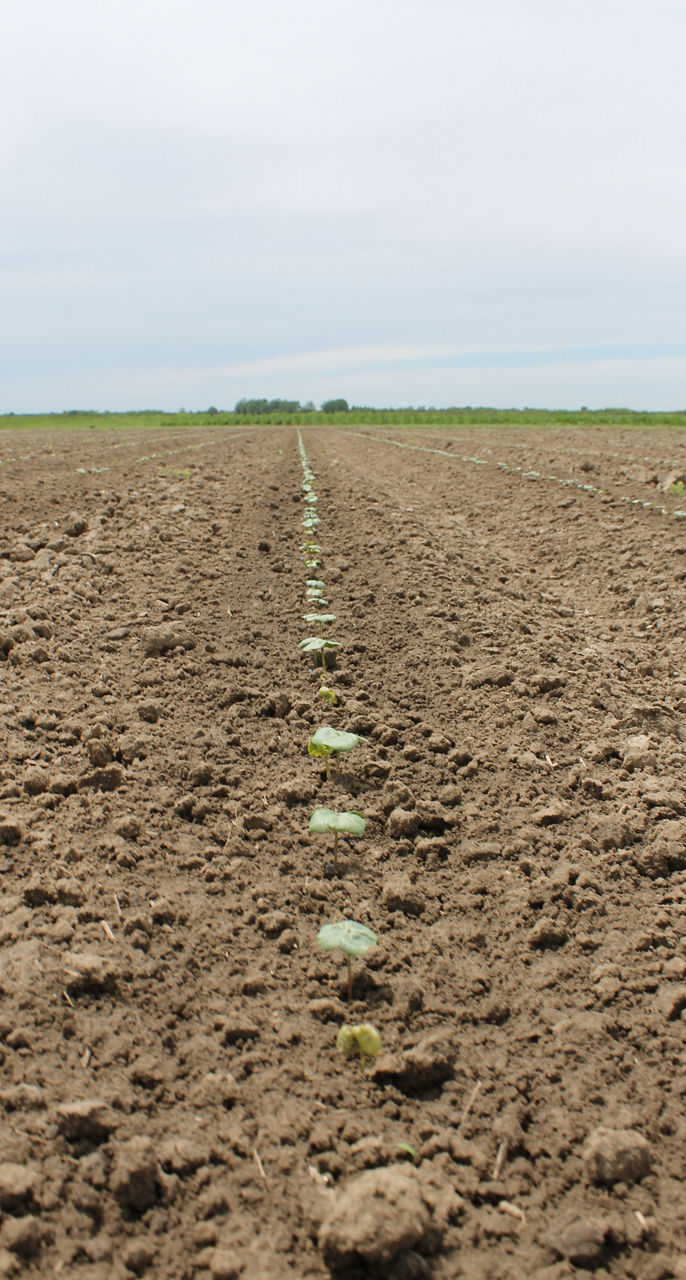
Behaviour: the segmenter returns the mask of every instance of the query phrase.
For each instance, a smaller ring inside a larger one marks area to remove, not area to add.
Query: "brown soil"
[[[295,429],[209,430],[182,433],[4,433],[0,439],[0,710],[4,732],[0,760],[0,1275],[175,1278],[410,1277],[562,1280],[570,1275],[658,1280],[686,1276],[684,1167],[686,1075],[686,671],[684,656],[683,432],[303,431],[319,499],[321,567],[342,648],[330,680],[340,705],[321,706],[316,675],[298,648],[306,611],[301,467]],[[355,964],[351,1003],[341,957],[316,948],[321,924],[347,916],[376,930],[380,944]],[[313,806],[361,809],[368,826],[331,875],[329,842],[307,830]],[[330,782],[307,752],[308,736],[324,722],[368,737]],[[366,1070],[335,1051],[342,1022],[372,1021],[384,1047]]]

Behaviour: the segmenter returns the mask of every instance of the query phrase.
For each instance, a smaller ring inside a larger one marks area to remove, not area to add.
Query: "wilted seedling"
[[[338,840],[340,834],[345,834],[358,836],[363,834],[366,826],[365,818],[357,811],[333,811],[323,806],[314,810],[310,818],[309,829],[313,832],[320,834],[327,834],[332,832],[334,836],[334,865],[338,866]]]
[[[379,941],[377,935],[367,927],[355,921],[346,920],[324,925],[317,936],[317,945],[323,950],[327,951],[339,949],[345,954],[347,967],[348,999],[352,999],[352,973],[351,958],[362,955]]]
[[[327,639],[320,637],[309,637],[299,642],[299,647],[304,653],[319,652],[321,656],[322,669],[326,670],[325,654],[327,649],[335,649],[341,647],[341,642]]]
[[[337,705],[338,701],[338,697],[335,691],[324,685],[321,685],[319,689],[319,695],[323,702],[332,705]]]
[[[361,743],[368,742],[362,736],[336,729],[329,726],[322,726],[308,741],[308,752],[311,756],[324,758],[327,780],[330,776],[331,757],[333,756],[336,770],[340,767],[340,755],[354,749]]]
[[[375,1057],[381,1049],[381,1039],[376,1029],[369,1022],[353,1026],[343,1025],[339,1030],[337,1038],[337,1048],[342,1055],[347,1058],[358,1055],[364,1071],[367,1059]]]

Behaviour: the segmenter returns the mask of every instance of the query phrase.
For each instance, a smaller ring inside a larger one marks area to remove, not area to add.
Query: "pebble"
[[[0,1210],[7,1213],[21,1212],[27,1205],[34,1201],[39,1181],[37,1172],[28,1165],[9,1162],[2,1162],[0,1166]]]
[[[389,836],[394,839],[412,838],[419,829],[420,821],[418,814],[400,807],[392,809],[387,821],[387,828]]]
[[[453,1077],[456,1051],[440,1031],[425,1036],[413,1047],[403,1052],[381,1054],[376,1058],[372,1072],[374,1079],[380,1083],[393,1083],[408,1092],[430,1088],[442,1084]]]
[[[632,1183],[639,1180],[649,1172],[651,1167],[651,1152],[649,1143],[638,1130],[626,1129],[621,1130],[599,1127],[590,1134],[583,1152],[583,1160],[590,1179],[594,1182],[609,1186],[617,1182]]]
[[[576,1216],[558,1225],[551,1227],[542,1238],[543,1242],[561,1256],[567,1259],[575,1266],[592,1266],[600,1260],[604,1251],[607,1226],[602,1219],[589,1216]]]
[[[319,1243],[327,1266],[339,1269],[361,1263],[368,1268],[375,1268],[375,1275],[383,1274],[381,1268],[389,1267],[401,1255],[423,1243],[432,1233],[431,1213],[422,1196],[420,1184],[412,1174],[396,1168],[371,1169],[352,1179],[346,1188],[337,1195],[319,1229]]]
[[[114,988],[120,975],[117,967],[113,961],[93,952],[69,952],[63,959],[62,965],[66,989],[73,994],[81,992],[97,992]]]
[[[25,833],[22,825],[18,820],[6,815],[0,815],[0,845],[7,845],[11,846],[19,844],[24,838]]]
[[[115,1115],[105,1102],[99,1099],[79,1099],[79,1100],[62,1104],[57,1108],[56,1121],[58,1130],[68,1142],[88,1141],[96,1145],[107,1140],[111,1132],[115,1129],[117,1122]]]
[[[655,756],[651,748],[651,739],[646,735],[640,734],[628,738],[624,745],[622,762],[625,769],[630,772],[655,765]]]
[[[424,895],[413,885],[408,875],[401,875],[388,878],[382,885],[382,905],[389,911],[399,911],[406,915],[413,916],[421,915],[425,908],[426,902]]]
[[[554,949],[560,947],[567,941],[568,935],[564,926],[549,918],[543,916],[530,931],[528,937],[528,944],[531,949]]]
[[[655,1012],[671,1021],[678,1020],[686,1006],[686,984],[671,983],[662,986],[659,990],[655,999],[654,1006]]]
[[[122,1207],[141,1213],[152,1206],[157,1199],[158,1191],[159,1168],[154,1146],[149,1138],[144,1136],[135,1136],[115,1149],[113,1164],[110,1179],[110,1189],[115,1198]]]
[[[88,527],[88,520],[86,516],[77,512],[70,512],[65,519],[62,526],[63,533],[70,537],[77,537],[87,531]]]
[[[148,628],[143,634],[143,643],[145,656],[159,657],[178,648],[185,650],[196,648],[196,639],[186,628],[174,623],[166,623],[161,625]]]
[[[97,768],[90,773],[80,777],[78,785],[80,789],[90,788],[107,792],[116,791],[125,781],[125,772],[119,764],[109,764],[105,767]]]

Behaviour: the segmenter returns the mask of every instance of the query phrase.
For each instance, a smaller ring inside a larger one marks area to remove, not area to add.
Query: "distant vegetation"
[[[667,412],[632,411],[624,408],[565,410],[516,409],[500,410],[478,407],[379,409],[349,405],[345,399],[326,400],[319,410],[310,402],[303,404],[292,400],[243,399],[231,410],[222,410],[213,405],[202,411],[188,412],[183,409],[175,413],[158,410],[107,412],[74,409],[54,414],[0,414],[0,429],[50,427],[131,429],[136,428],[211,426],[337,424],[400,427],[449,426],[546,427],[660,426],[686,428],[686,410]]]

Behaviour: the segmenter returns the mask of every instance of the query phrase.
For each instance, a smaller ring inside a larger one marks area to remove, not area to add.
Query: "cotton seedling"
[[[378,937],[373,931],[358,922],[347,919],[322,926],[317,936],[317,945],[324,951],[341,950],[346,957],[348,999],[352,999],[352,958],[361,956],[378,943]]]
[[[321,625],[329,623],[336,620],[337,615],[330,613],[318,613],[315,612],[302,615],[304,621]]]
[[[338,697],[335,691],[324,685],[320,685],[319,691],[319,695],[323,702],[332,705],[337,705],[338,701]]]
[[[366,743],[367,739],[359,735],[336,729],[330,726],[321,726],[309,740],[308,745],[308,753],[313,757],[324,758],[327,779],[330,778],[330,769],[332,757],[336,769],[340,769],[340,756],[354,749],[361,743]]]
[[[338,866],[338,847],[339,835],[344,834],[358,836],[363,834],[366,826],[365,818],[357,811],[333,811],[323,806],[314,810],[310,818],[309,827],[310,831],[320,834],[334,833],[334,865]]]
[[[299,648],[306,653],[320,653],[321,659],[322,670],[326,670],[325,654],[327,649],[336,649],[341,647],[341,642],[327,639],[317,636],[312,636],[306,638],[299,642]]]
[[[355,1026],[343,1025],[339,1030],[337,1038],[337,1049],[346,1058],[358,1056],[364,1071],[367,1059],[375,1057],[381,1049],[381,1038],[376,1029],[370,1023],[363,1023]]]

